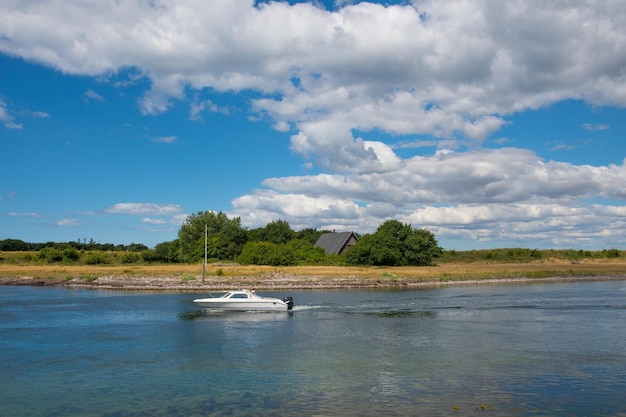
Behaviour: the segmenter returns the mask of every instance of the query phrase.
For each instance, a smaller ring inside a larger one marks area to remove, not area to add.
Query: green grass
[[[626,251],[613,248],[596,251],[567,249],[558,250],[554,249],[543,250],[523,248],[503,248],[497,249],[458,251],[452,250],[443,252],[443,254],[437,261],[438,264],[455,263],[492,262],[504,263],[533,262],[547,259],[551,259],[571,261],[618,258],[626,256]]]

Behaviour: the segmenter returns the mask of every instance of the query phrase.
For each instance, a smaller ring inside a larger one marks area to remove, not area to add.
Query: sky
[[[348,1],[158,0],[101,1],[93,0],[7,0],[0,2],[0,239],[19,239],[29,242],[93,241],[101,243],[154,245],[174,239],[189,214],[211,210],[240,218],[243,226],[253,229],[277,220],[287,221],[295,231],[306,228],[369,233],[390,218],[433,232],[442,248],[460,250],[512,247],[567,249],[626,248],[626,10],[620,0],[518,1],[476,0],[361,2]]]

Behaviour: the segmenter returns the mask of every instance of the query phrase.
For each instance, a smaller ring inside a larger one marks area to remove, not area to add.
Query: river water
[[[294,297],[296,306],[291,313],[203,313],[191,302],[199,294],[145,293],[29,287],[0,287],[0,416],[385,416],[626,416],[626,281],[585,282],[471,286],[430,289],[258,292],[263,295]]]

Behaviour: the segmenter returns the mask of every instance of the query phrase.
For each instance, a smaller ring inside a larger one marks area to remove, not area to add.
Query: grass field
[[[412,267],[299,266],[276,267],[264,266],[246,266],[224,263],[208,264],[205,269],[205,277],[202,281],[202,264],[182,264],[78,265],[59,263],[10,263],[5,256],[0,264],[0,284],[11,285],[75,285],[99,287],[167,289],[179,289],[241,287],[270,288],[330,288],[376,286],[398,286],[453,283],[496,280],[540,279],[551,278],[560,279],[614,277],[626,277],[626,258],[622,256],[611,258],[592,257],[572,260],[561,257],[536,259],[522,262],[494,260],[465,260],[461,262],[442,259],[436,266]]]

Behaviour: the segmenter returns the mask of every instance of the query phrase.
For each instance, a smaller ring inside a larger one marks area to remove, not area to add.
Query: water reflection
[[[252,322],[277,321],[289,319],[293,315],[292,311],[269,312],[255,311],[234,311],[212,310],[205,309],[201,310],[184,311],[180,313],[179,317],[184,320],[220,320],[229,321]]]
[[[194,307],[191,294],[136,294],[39,288],[0,288],[0,363],[3,379],[12,381],[0,390],[0,415],[162,416],[331,415],[353,416],[460,415],[466,416],[595,415],[603,416],[620,415],[626,408],[623,397],[626,387],[626,302],[624,282],[593,282],[543,285],[466,287],[402,291],[293,291],[298,305],[290,312],[208,312]]]

